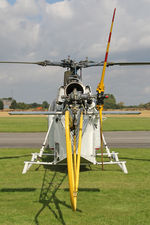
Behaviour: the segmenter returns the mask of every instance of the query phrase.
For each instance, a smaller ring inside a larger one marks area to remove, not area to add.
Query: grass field
[[[29,160],[30,158],[31,149],[0,149],[0,199],[0,224],[5,225],[75,225],[150,225],[150,153],[149,149],[119,149],[119,158],[127,161],[127,166],[129,173],[128,175],[123,174],[118,166],[105,166],[105,170],[103,171],[97,166],[88,167],[80,172],[80,182],[79,187],[77,212],[73,212],[70,207],[70,204],[68,188],[68,178],[66,175],[66,169],[58,168],[55,172],[52,167],[51,170],[43,167],[32,166],[28,173],[24,175],[21,174],[24,160]],[[32,149],[32,153],[38,150]]]
[[[104,121],[103,126],[105,131],[150,131],[150,118],[146,118],[142,117],[143,118],[133,117],[109,117]]]
[[[47,118],[45,117],[0,117],[0,132],[46,132],[47,130]]]
[[[47,130],[47,118],[45,117],[0,117],[0,132],[46,132]],[[104,131],[137,131],[150,131],[150,118],[142,117],[108,117],[104,123],[103,122]]]
[[[101,171],[100,167],[96,166],[87,167],[81,170],[79,187],[77,212],[73,212],[70,205],[68,186],[68,178],[66,172],[66,168],[59,167],[55,168],[38,167],[32,166],[28,173],[24,175],[21,174],[23,167],[23,161],[32,159],[29,153],[39,151],[36,149],[0,149],[0,225],[76,225],[150,225],[150,149],[119,149],[119,159],[127,161],[127,166],[129,174],[125,175],[117,165],[113,166],[105,166],[104,171]],[[43,132],[47,131],[47,117],[0,117],[0,132]],[[150,130],[150,117],[131,117],[108,117],[104,124],[104,131],[133,130]]]

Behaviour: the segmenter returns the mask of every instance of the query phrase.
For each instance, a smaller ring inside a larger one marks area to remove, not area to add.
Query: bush
[[[13,100],[10,106],[10,109],[16,109],[17,108],[17,104],[16,100]]]
[[[4,101],[0,100],[0,110],[3,110],[4,106],[3,102]]]
[[[49,105],[47,101],[43,101],[42,106],[44,109],[48,109],[49,107]]]
[[[104,109],[116,109],[116,100],[113,94],[109,94],[109,98],[105,99],[104,102]]]

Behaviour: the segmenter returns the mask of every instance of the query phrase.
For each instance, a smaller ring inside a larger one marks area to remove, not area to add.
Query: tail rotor
[[[102,119],[102,113],[104,105],[104,100],[106,96],[104,94],[104,90],[105,88],[104,83],[105,71],[106,69],[108,56],[110,43],[111,39],[112,32],[115,15],[116,9],[115,7],[113,14],[111,26],[109,36],[106,50],[105,59],[103,66],[103,68],[100,82],[99,83],[96,90],[97,92],[97,108],[99,111],[100,127],[100,138],[101,144],[100,142],[101,150],[101,155],[102,169],[103,171],[103,136]]]

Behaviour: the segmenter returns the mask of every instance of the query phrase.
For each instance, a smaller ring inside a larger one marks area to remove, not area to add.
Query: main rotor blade
[[[113,66],[117,66],[115,65],[122,66],[141,66],[144,65],[142,66],[146,65],[150,65],[150,62],[107,62],[106,67]],[[91,67],[104,66],[104,62],[102,61],[100,62],[96,62],[90,63],[84,66],[84,68],[89,67]]]
[[[59,66],[63,67],[63,64],[60,62],[53,62],[46,60],[42,61],[36,62],[26,62],[20,61],[22,62],[18,61],[0,61],[0,63],[9,64],[34,64],[42,66]]]
[[[19,62],[15,61],[17,62],[13,61],[0,61],[0,63],[8,64],[6,63],[11,64],[9,63],[14,64],[38,64],[35,62]]]
[[[60,61],[53,62],[48,60],[44,60],[44,61],[33,62],[19,61],[0,61],[1,64],[31,64],[43,66],[51,66],[68,67],[68,68],[71,67],[85,68],[89,67],[104,66],[104,62],[106,65],[106,67],[118,65],[119,66],[129,66],[140,65],[138,66],[146,65],[150,65],[150,62],[107,62],[107,63],[102,61],[100,62],[96,62],[92,61],[84,62],[85,61],[81,62],[75,64],[77,65],[70,64],[67,62],[58,62]]]
[[[150,65],[150,62],[107,62],[107,67],[116,65],[123,66],[128,66],[141,65]]]

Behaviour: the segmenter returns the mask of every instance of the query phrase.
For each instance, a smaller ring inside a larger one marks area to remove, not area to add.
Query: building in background
[[[13,100],[10,96],[9,98],[2,98],[1,100],[3,101],[4,109],[9,109],[11,104]]]

